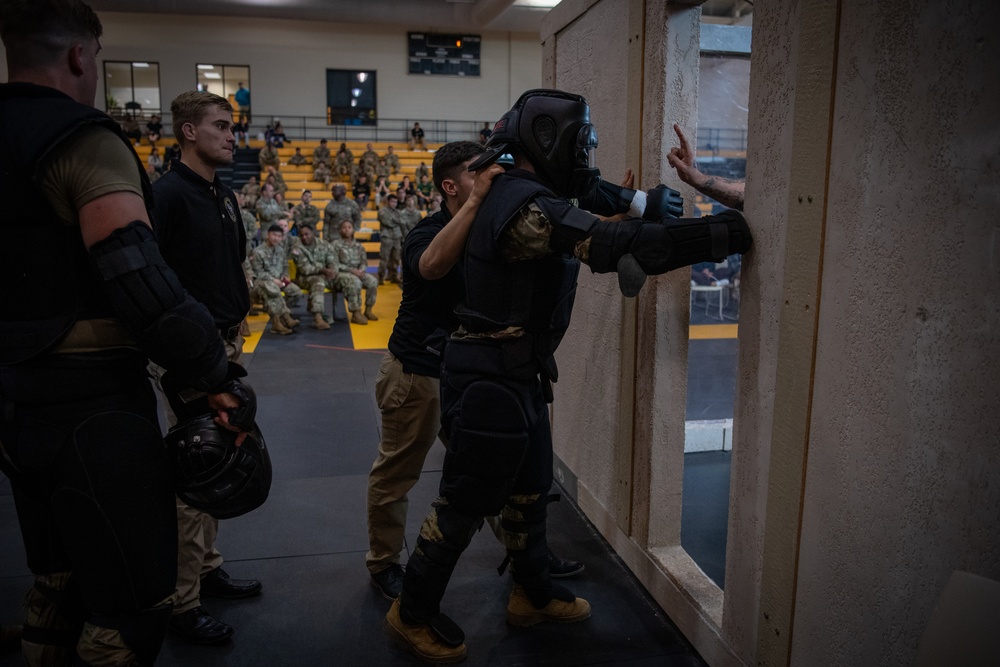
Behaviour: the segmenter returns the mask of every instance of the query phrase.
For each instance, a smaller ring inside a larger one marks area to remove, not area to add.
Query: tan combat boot
[[[368,322],[368,320],[364,314],[359,310],[357,310],[352,312],[351,323],[362,325],[366,325]]]
[[[572,602],[568,602],[554,598],[543,608],[539,609],[535,607],[520,584],[514,583],[508,603],[506,619],[509,625],[523,627],[547,621],[567,623],[581,621],[591,616],[591,610],[589,603],[584,599],[577,597]]]
[[[301,324],[301,321],[293,317],[287,312],[281,315],[281,320],[284,325],[290,329],[291,329]]]
[[[271,327],[271,331],[276,334],[283,335],[289,335],[295,332],[290,328],[285,326],[282,322],[280,317],[271,316],[270,321]]]
[[[378,321],[379,318],[372,312],[372,306],[367,306],[364,312],[364,316],[366,317],[368,321]]]
[[[318,330],[326,330],[330,329],[330,325],[325,320],[322,313],[314,313],[314,322],[313,326]]]
[[[403,622],[400,616],[400,602],[396,598],[385,618],[384,627],[391,640],[402,649],[429,663],[442,664],[456,663],[464,660],[467,652],[466,646],[464,642],[455,646],[446,643],[432,630],[428,624],[410,625]]]

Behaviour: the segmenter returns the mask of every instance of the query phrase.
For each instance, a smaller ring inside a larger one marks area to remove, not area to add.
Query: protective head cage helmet
[[[594,163],[594,154],[598,143],[596,130],[590,123],[589,106],[584,97],[556,90],[537,89],[524,92],[513,107],[495,124],[484,154],[470,165],[469,169],[475,171],[495,162],[504,154],[512,150],[519,152],[531,162],[537,174],[550,184],[556,193],[565,197],[578,197],[590,192],[597,185],[600,174]]]
[[[268,496],[272,477],[271,461],[263,438],[256,423],[238,448],[235,444],[237,434],[214,423],[212,414],[205,414],[188,420],[172,428],[165,437],[169,460],[172,468],[177,494],[188,505],[204,511],[217,519],[224,519],[243,515],[262,505]]]

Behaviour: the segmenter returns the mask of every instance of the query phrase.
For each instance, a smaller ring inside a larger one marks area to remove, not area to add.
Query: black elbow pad
[[[596,187],[579,199],[580,208],[601,216],[609,217],[620,214],[629,212],[632,201],[636,191],[613,184],[601,179]]]
[[[753,243],[750,230],[742,214],[734,210],[727,210],[718,215],[695,219],[664,219],[656,223],[630,219],[619,222],[598,222],[592,231],[588,262],[595,273],[618,271],[619,260],[630,254],[646,276],[661,274],[670,270],[706,261],[721,261],[730,254],[747,252]]]
[[[137,338],[142,348],[153,362],[187,379],[191,387],[207,391],[221,384],[227,378],[228,364],[223,343],[212,317],[206,308],[187,294],[176,275],[163,259],[151,228],[137,219],[93,245],[90,250],[92,261],[103,281],[105,292],[120,320]]]

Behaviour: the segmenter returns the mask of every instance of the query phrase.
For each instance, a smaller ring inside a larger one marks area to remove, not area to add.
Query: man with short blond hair
[[[246,231],[235,193],[218,178],[217,170],[232,163],[235,139],[231,131],[233,109],[225,98],[203,91],[191,91],[180,94],[171,104],[174,134],[182,149],[180,161],[154,186],[154,228],[165,260],[178,274],[184,288],[207,306],[224,341],[229,361],[240,362],[243,341],[240,328],[251,304],[243,265],[247,257]],[[178,637],[191,643],[212,644],[228,641],[234,628],[212,617],[202,606],[200,597],[239,598],[258,594],[262,587],[258,580],[232,580],[221,567],[224,559],[215,546],[219,522],[207,513],[189,506],[177,498],[178,564],[174,612],[169,626]],[[170,427],[177,422],[172,410],[167,413]],[[159,378],[162,369],[153,366],[154,374]]]

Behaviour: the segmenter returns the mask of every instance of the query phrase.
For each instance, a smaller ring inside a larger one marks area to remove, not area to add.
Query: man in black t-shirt
[[[207,92],[183,92],[171,105],[175,136],[183,147],[181,159],[154,187],[153,225],[161,251],[168,265],[176,271],[184,288],[208,307],[223,340],[229,360],[238,363],[242,352],[241,325],[250,307],[249,291],[243,267],[246,256],[246,234],[234,192],[217,177],[216,169],[233,161],[232,106],[223,98]],[[178,543],[178,568],[176,597],[170,628],[182,639],[199,645],[226,642],[234,632],[232,627],[213,618],[201,606],[200,595],[224,598],[240,598],[255,595],[262,589],[259,580],[232,580],[221,567],[223,558],[214,545],[219,522],[206,513],[188,506],[177,498]],[[171,412],[167,414],[171,427],[176,420]]]

